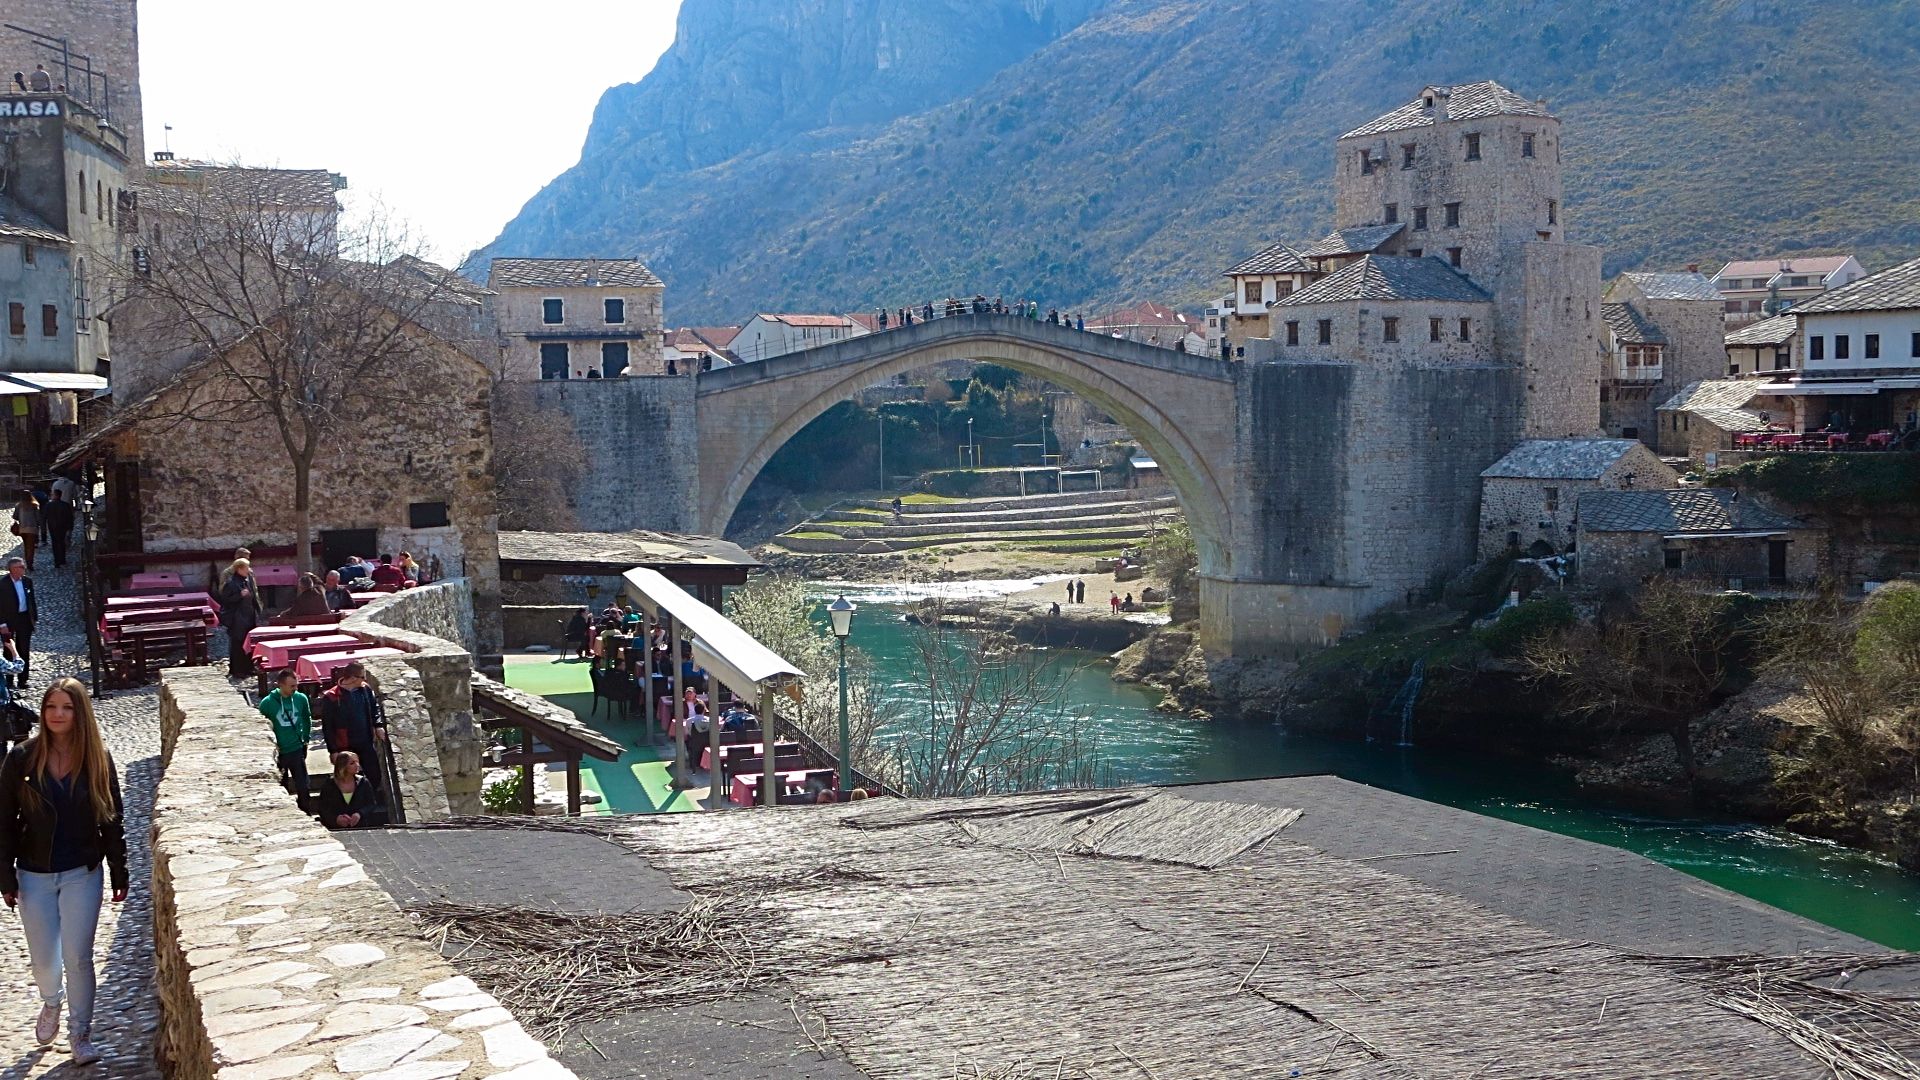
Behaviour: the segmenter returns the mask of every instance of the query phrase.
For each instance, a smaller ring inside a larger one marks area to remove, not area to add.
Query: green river
[[[1568,781],[1534,765],[1447,751],[1290,735],[1277,726],[1187,720],[1156,711],[1157,693],[1110,680],[1102,656],[1078,650],[1050,650],[1050,663],[1066,675],[1069,710],[1093,723],[1102,753],[1124,783],[1219,781],[1322,773],[1636,852],[1741,894],[1890,946],[1920,950],[1920,878],[1887,862],[1849,849],[1771,828],[1735,822],[1653,816],[1615,808],[1581,796]],[[906,719],[926,708],[900,604],[925,594],[920,586],[818,585],[816,595],[844,594],[860,605],[850,642],[873,658],[891,712]],[[989,594],[1014,583],[975,582],[972,595]]]

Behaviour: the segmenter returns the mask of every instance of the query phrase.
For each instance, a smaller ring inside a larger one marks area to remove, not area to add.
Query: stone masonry
[[[44,63],[58,85],[62,77],[56,54],[29,45],[24,37],[3,27],[9,24],[68,40],[73,53],[89,56],[93,69],[109,77],[111,123],[127,137],[129,157],[136,167],[145,160],[139,66],[136,0],[0,0],[0,50],[7,58],[6,72],[32,70],[35,63]],[[81,80],[75,79],[73,91],[84,99]]]
[[[474,655],[460,643],[474,640],[474,598],[464,581],[449,581],[397,592],[353,611],[340,624],[341,631],[404,650],[404,656],[370,660],[367,673],[386,695],[390,737],[402,775],[409,821],[416,822],[479,814],[484,739],[473,717],[471,689]]]

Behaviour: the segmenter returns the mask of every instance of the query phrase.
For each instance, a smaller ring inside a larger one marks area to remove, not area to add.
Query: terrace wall
[[[403,649],[403,656],[368,661],[368,674],[386,695],[390,742],[402,774],[403,804],[411,822],[481,814],[481,753],[485,742],[473,715],[471,689],[474,655],[460,642],[471,642],[476,631],[472,595],[466,581],[457,579],[393,593],[354,611],[341,622],[341,629],[373,642]]]

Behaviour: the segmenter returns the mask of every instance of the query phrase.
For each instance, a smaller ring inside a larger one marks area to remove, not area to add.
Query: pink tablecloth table
[[[269,640],[302,637],[311,637],[328,631],[327,624],[289,624],[285,625],[262,625],[248,632],[243,643],[251,654],[256,643]]]
[[[142,589],[164,588],[181,589],[182,583],[179,574],[171,572],[143,572],[130,575],[127,588]]]
[[[373,591],[364,591],[360,592],[351,592],[350,595],[357,605],[363,605],[391,594],[390,593]]]
[[[731,785],[730,801],[738,805],[747,806],[755,803],[762,773],[735,775]],[[796,770],[776,773],[777,780],[784,785],[804,783],[809,774],[820,773],[831,774],[833,770]]]
[[[273,669],[285,667],[293,660],[302,656],[350,650],[366,643],[360,639],[340,633],[304,637],[267,639],[249,648],[250,653],[264,666]]]
[[[1867,447],[1875,449],[1884,449],[1890,447],[1894,440],[1894,432],[1876,432],[1867,435],[1865,439]]]
[[[291,586],[297,584],[298,578],[297,572],[292,565],[284,564],[265,565],[256,563],[252,567],[253,575],[261,586]]]
[[[760,756],[764,751],[764,742],[724,744],[721,748],[723,758],[731,752],[735,756],[743,758]],[[801,749],[799,743],[791,740],[778,740],[775,744],[776,758],[784,753],[796,753]],[[700,770],[711,771],[712,747],[703,741],[700,746]]]
[[[335,652],[313,654],[299,657],[295,660],[295,669],[300,682],[322,682],[331,677],[335,670],[346,663],[380,657],[404,655],[402,650],[389,647],[369,647]]]
[[[209,593],[180,591],[137,596],[107,596],[104,601],[104,609],[109,612],[125,609],[176,606],[195,603],[206,604],[209,600]]]

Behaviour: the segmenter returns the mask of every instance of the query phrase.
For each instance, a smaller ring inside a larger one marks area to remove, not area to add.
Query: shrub
[[[530,783],[527,765],[512,767],[507,774],[487,784],[482,791],[482,803],[488,811],[498,814],[516,813],[524,803],[526,785]]]
[[[1529,643],[1550,633],[1572,626],[1576,618],[1572,607],[1564,597],[1557,595],[1532,599],[1502,613],[1492,624],[1477,631],[1475,636],[1487,650],[1497,656],[1511,657],[1520,655]]]
[[[1910,680],[1920,674],[1920,586],[1910,582],[1895,582],[1882,586],[1869,596],[1861,609],[1855,643],[1856,656],[1863,669],[1881,678],[1896,681]]]

